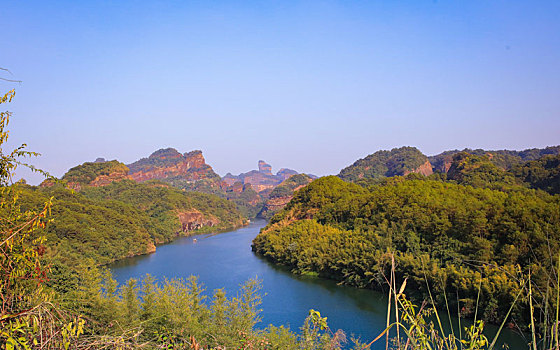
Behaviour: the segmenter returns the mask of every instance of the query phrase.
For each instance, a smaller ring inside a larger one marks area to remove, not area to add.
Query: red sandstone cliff
[[[159,179],[163,180],[173,178],[188,181],[195,181],[205,179],[214,179],[219,182],[219,177],[205,161],[201,151],[197,150],[183,154],[172,148],[157,150],[148,157],[128,165],[130,169],[129,177],[138,182],[142,182],[153,179]]]

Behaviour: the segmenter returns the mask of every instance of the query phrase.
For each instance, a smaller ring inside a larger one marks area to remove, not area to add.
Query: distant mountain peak
[[[130,177],[136,181],[141,182],[153,179],[167,180],[172,179],[188,181],[196,181],[206,179],[219,180],[219,176],[215,173],[210,165],[206,164],[204,157],[201,150],[195,150],[182,154],[174,148],[160,149],[154,152],[147,158],[143,158],[129,165],[130,173]]]
[[[259,172],[264,174],[271,175],[272,175],[272,166],[264,161],[263,160],[259,160],[258,163],[258,168]]]
[[[394,148],[389,151],[385,150],[378,151],[363,158],[358,160],[351,165],[341,170],[338,176],[344,180],[349,181],[356,181],[360,179],[389,177],[397,175],[406,175],[410,173],[420,173],[424,175],[430,175],[432,172],[432,167],[426,155],[422,154],[416,147],[405,146],[398,148]]]
[[[152,153],[149,157],[150,158],[160,158],[160,159],[177,158],[182,157],[181,153],[180,153],[174,148],[167,148],[163,149],[160,149]]]

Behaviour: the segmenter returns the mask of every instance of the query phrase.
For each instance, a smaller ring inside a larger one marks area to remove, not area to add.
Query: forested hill
[[[548,290],[546,285],[560,250],[560,197],[530,187],[549,189],[558,175],[558,160],[552,157],[528,163],[510,173],[496,166],[487,156],[460,153],[455,155],[448,173],[428,176],[413,174],[354,184],[333,176],[318,179],[297,192],[285,208],[272,218],[269,224],[253,241],[253,249],[259,254],[274,262],[288,266],[296,273],[315,274],[360,287],[381,289],[390,271],[391,253],[395,255],[397,284],[408,278],[407,290],[420,300],[428,298],[426,286],[430,286],[439,306],[445,306],[442,290],[447,290],[451,310],[460,309],[465,316],[474,314],[479,284],[481,288],[479,311],[486,320],[497,322],[503,319],[520,288],[519,281],[527,276],[530,269],[539,291]],[[513,318],[526,325],[526,304],[517,302]],[[549,290],[558,288],[551,283]],[[522,182],[528,178],[533,182]]]
[[[245,221],[233,203],[213,195],[178,190],[164,183],[154,181],[140,184],[130,180],[124,180],[101,187],[85,187],[78,193],[59,185],[44,187],[24,186],[21,197],[24,208],[33,208],[53,197],[54,201],[52,212],[53,222],[46,227],[47,245],[51,257],[67,261],[80,258],[90,258],[97,264],[105,264],[123,258],[155,251],[155,245],[168,242],[180,235],[229,229],[243,225]]]
[[[344,180],[349,181],[355,181],[365,178],[374,178],[389,177],[397,175],[406,175],[412,172],[418,172],[429,176],[432,172],[432,168],[427,156],[423,155],[416,147],[402,147],[400,148],[395,148],[390,151],[378,151],[364,158],[357,161],[350,166],[342,169],[338,176]]]
[[[560,154],[552,155],[545,156],[537,160],[528,162],[527,163],[515,166],[511,171],[514,176],[531,187],[537,189],[541,189],[553,194],[560,194]]]
[[[430,156],[429,159],[433,167],[434,171],[443,172],[447,172],[455,154],[462,152],[480,156],[487,155],[495,165],[503,169],[508,170],[526,162],[536,160],[548,155],[556,155],[560,154],[560,145],[558,146],[551,146],[541,149],[536,148],[519,151],[511,150],[497,150],[469,149],[446,151],[434,156]]]
[[[560,146],[552,146],[541,149],[528,149],[523,151],[470,149],[445,151],[437,155],[427,156],[414,147],[407,147],[395,148],[389,151],[384,150],[376,152],[356,161],[351,165],[341,170],[338,176],[346,181],[356,182],[371,179],[377,179],[399,175],[403,176],[413,172],[428,176],[432,173],[447,173],[452,165],[454,157],[458,154],[469,154],[475,156],[485,157],[497,167],[503,170],[510,170],[529,161],[534,161],[548,155],[560,155]]]

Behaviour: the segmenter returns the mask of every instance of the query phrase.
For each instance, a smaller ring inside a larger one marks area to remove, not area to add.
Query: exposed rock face
[[[96,177],[93,181],[88,184],[90,186],[97,187],[104,186],[108,185],[114,181],[120,181],[124,179],[127,179],[128,177],[126,172],[114,172],[107,175],[100,175]]]
[[[195,209],[185,211],[177,211],[177,216],[181,224],[181,232],[185,233],[191,231],[205,227],[212,227],[219,224],[219,220],[213,217],[207,218],[199,211]]]
[[[240,182],[243,184],[250,184],[255,191],[259,193],[272,190],[283,181],[293,175],[298,174],[296,171],[289,169],[283,168],[275,175],[273,174],[271,165],[262,160],[259,160],[258,165],[258,170],[253,170],[246,173],[242,173],[236,176],[229,173],[225,175],[221,180],[229,186],[233,186],[236,182]]]
[[[427,159],[426,162],[417,168],[411,171],[406,171],[405,170],[404,175],[406,175],[410,173],[417,173],[421,174],[425,176],[429,176],[429,175],[433,174],[433,168],[431,164]]]
[[[259,160],[258,163],[258,168],[259,172],[268,175],[272,175],[272,166],[264,161],[263,160]]]
[[[291,169],[283,168],[282,168],[276,173],[277,177],[281,177],[283,181],[289,178],[294,175],[297,175],[298,173],[298,172]]]
[[[205,163],[205,160],[200,149],[183,154],[172,148],[168,148],[159,150],[153,153],[147,158],[143,158],[129,165],[130,173],[130,178],[138,182],[142,182],[153,179],[158,179],[162,180],[171,179],[177,179],[189,181],[195,181],[203,179],[215,179],[219,180],[219,176],[213,171],[212,167]]]
[[[155,252],[156,250],[156,246],[154,242],[150,241],[147,243],[146,250],[145,254],[150,254]],[[131,255],[129,257],[133,256],[135,255]]]

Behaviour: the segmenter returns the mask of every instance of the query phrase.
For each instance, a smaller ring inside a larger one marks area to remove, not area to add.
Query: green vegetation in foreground
[[[398,285],[406,278],[414,300],[426,300],[429,296],[427,286],[431,288],[436,306],[445,307],[446,302],[452,310],[461,310],[461,315],[473,317],[476,311],[485,320],[499,324],[508,312],[520,287],[520,283],[531,271],[535,292],[549,303],[536,305],[540,316],[556,307],[556,302],[550,299],[558,288],[550,279],[559,250],[560,216],[560,197],[518,186],[501,191],[427,179],[415,174],[407,178],[396,177],[366,188],[331,177],[320,178],[298,192],[293,199],[268,225],[253,242],[253,250],[271,260],[290,267],[296,272],[316,271],[321,276],[337,280],[353,286],[378,289],[382,288],[390,271],[392,251],[396,261],[395,275]],[[527,297],[518,302],[510,315],[522,327],[529,324]],[[477,309],[478,286],[482,286]]]

